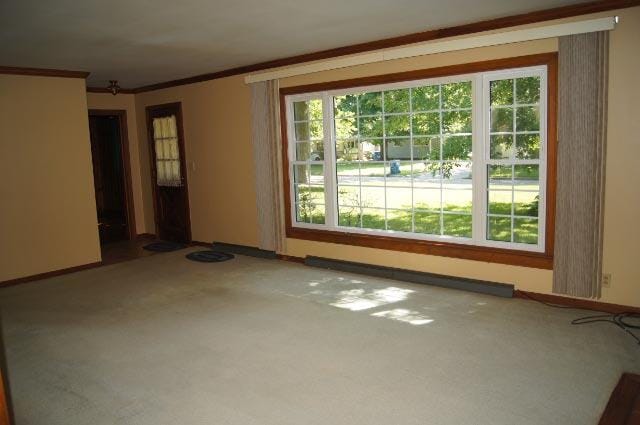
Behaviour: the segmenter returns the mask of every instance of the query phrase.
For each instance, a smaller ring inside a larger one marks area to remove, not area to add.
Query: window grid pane
[[[531,67],[532,72],[518,70],[475,74],[467,80],[456,78],[411,84],[401,84],[335,95],[323,91],[321,98],[294,102],[290,125],[292,142],[290,164],[307,164],[306,171],[295,185],[295,207],[301,223],[324,224],[325,188],[331,194],[328,222],[330,226],[347,227],[439,237],[463,238],[477,242],[538,245],[544,222],[539,206],[544,189],[543,149],[546,106],[541,85],[545,77],[541,67]],[[481,148],[486,154],[479,156],[478,175],[472,180],[472,151]],[[474,120],[475,111],[488,122],[483,131]],[[327,116],[322,116],[322,98],[327,106]],[[324,153],[334,159],[324,167]],[[476,108],[481,104],[487,106],[481,114]],[[473,223],[485,225],[473,230]]]
[[[438,235],[450,233],[454,236],[470,237],[469,223],[462,223],[463,230],[444,225],[454,223],[459,217],[445,218],[445,214],[459,215],[463,212],[471,217],[471,186],[470,173],[472,100],[471,95],[472,81],[443,84],[332,97],[334,115],[333,124],[336,137],[336,173],[339,226],[353,226],[354,219],[347,219],[347,212],[361,210],[361,220],[358,224],[366,228],[378,229],[384,226],[386,230],[416,232],[417,227],[433,232],[433,194],[437,195]],[[431,196],[425,205],[415,205],[416,189],[424,197],[428,192]],[[443,185],[443,176],[454,182],[466,184],[465,190],[457,185],[447,189]],[[420,224],[416,226],[416,215],[419,220],[427,217],[429,225]],[[443,199],[445,189],[450,203],[446,208]],[[431,215],[423,217],[425,211]],[[355,194],[356,187],[361,193]],[[357,175],[352,171],[357,168]]]
[[[490,81],[490,109],[489,158],[487,168],[487,215],[486,236],[488,240],[514,243],[537,244],[539,236],[538,228],[540,189],[539,157],[540,149],[540,77],[518,77],[509,79],[499,79]]]
[[[166,117],[154,118],[152,122],[156,168],[156,182],[158,186],[170,186],[175,187],[182,186],[182,182],[177,133],[177,126],[176,117],[172,115]]]
[[[323,127],[322,98],[293,102],[293,117],[294,141],[292,166],[294,203],[296,223],[325,224],[325,219],[324,154],[324,138]]]

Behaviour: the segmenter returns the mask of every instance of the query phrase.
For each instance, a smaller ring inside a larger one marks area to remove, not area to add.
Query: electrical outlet
[[[602,286],[607,288],[611,286],[611,274],[609,273],[604,273],[602,277]]]

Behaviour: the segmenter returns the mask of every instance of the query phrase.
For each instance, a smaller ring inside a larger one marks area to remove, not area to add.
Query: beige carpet
[[[0,290],[0,296],[17,425],[210,424],[264,425],[353,424],[377,425],[428,424],[596,424],[621,371],[640,372],[640,348],[623,332],[609,325],[570,326],[571,319],[589,312],[549,308],[530,301],[507,299],[310,268],[298,264],[237,256],[235,260],[214,264],[193,263],[183,258],[185,251],[164,254]]]

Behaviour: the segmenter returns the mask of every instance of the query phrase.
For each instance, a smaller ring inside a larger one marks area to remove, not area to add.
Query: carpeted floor
[[[237,256],[233,261],[210,264],[187,261],[182,250],[0,290],[9,370],[18,425],[210,424],[231,425],[364,424],[368,425],[443,424],[596,424],[622,371],[640,373],[640,348],[623,332],[608,325],[570,326],[570,320],[588,312],[554,309],[527,300],[513,300],[305,267],[299,264]]]

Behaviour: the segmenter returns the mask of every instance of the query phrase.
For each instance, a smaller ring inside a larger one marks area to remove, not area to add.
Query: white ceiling
[[[131,88],[311,52],[411,33],[583,2],[582,0],[275,0],[0,0],[0,65],[91,71],[88,86],[106,86],[107,80],[118,79],[122,87]]]

